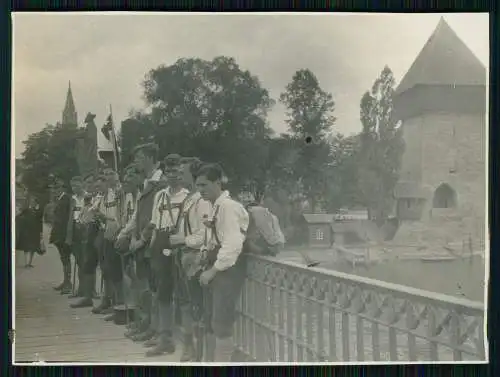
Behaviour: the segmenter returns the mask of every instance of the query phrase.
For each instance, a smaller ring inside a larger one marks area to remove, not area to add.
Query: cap
[[[179,167],[182,163],[182,159],[180,155],[176,154],[169,154],[164,160],[165,167]]]
[[[193,176],[196,175],[199,170],[203,165],[204,164],[201,160],[197,158],[193,158],[189,165],[189,171]]]
[[[142,144],[137,146],[133,149],[133,155],[137,154],[140,151],[146,151],[150,153],[151,154],[157,154],[159,149],[156,143],[146,143],[146,144]]]

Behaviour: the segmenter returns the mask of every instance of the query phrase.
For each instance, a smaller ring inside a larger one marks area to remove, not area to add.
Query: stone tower
[[[71,125],[78,126],[78,123],[77,114],[73,98],[71,87],[71,83],[69,82],[66,101],[64,109],[62,113],[62,124],[65,125]]]
[[[442,18],[396,90],[394,101],[395,114],[402,122],[406,149],[403,157],[399,183],[394,191],[397,202],[397,216],[401,224],[393,241],[402,244],[414,244],[425,245],[429,248],[437,248],[441,245],[455,244],[458,248],[471,237],[476,245],[484,245],[486,205],[486,119],[487,112],[486,93],[486,68]]]

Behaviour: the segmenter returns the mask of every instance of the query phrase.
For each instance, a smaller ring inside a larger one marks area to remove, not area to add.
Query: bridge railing
[[[462,361],[485,360],[484,333],[484,307],[481,303],[319,268],[308,268],[299,264],[266,257],[247,256],[247,278],[238,306],[239,315],[235,325],[235,346],[248,360],[278,362],[395,361]]]

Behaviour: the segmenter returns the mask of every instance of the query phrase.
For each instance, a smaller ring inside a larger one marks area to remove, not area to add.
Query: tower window
[[[456,193],[450,185],[443,183],[436,190],[434,194],[433,203],[433,208],[440,208],[444,209],[449,208],[455,208],[457,204],[457,197]]]

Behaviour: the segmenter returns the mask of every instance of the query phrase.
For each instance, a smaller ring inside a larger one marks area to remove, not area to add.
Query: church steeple
[[[78,124],[77,114],[73,98],[71,87],[71,82],[69,82],[66,101],[64,109],[62,113],[62,124],[65,125],[72,125],[77,126]]]

